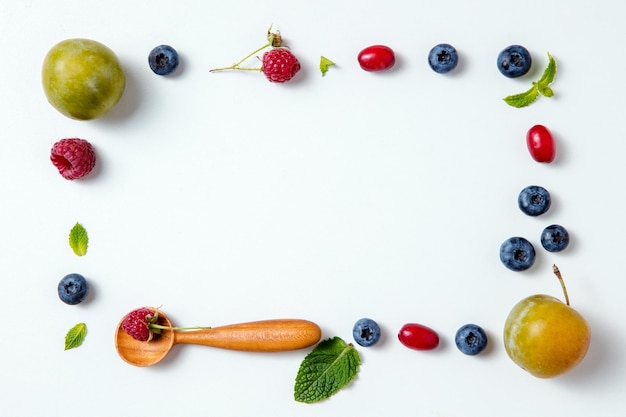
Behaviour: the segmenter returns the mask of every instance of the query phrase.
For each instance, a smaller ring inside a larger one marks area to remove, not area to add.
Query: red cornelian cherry
[[[530,128],[526,136],[527,145],[531,156],[536,162],[549,163],[553,161],[556,155],[555,141],[550,131],[544,126],[539,124]]]
[[[373,72],[388,70],[395,64],[395,55],[393,50],[387,46],[381,45],[372,45],[362,50],[358,55],[358,61],[362,69],[366,71]]]
[[[432,350],[439,346],[439,337],[437,333],[429,327],[415,323],[408,323],[403,325],[398,334],[398,338],[401,343],[408,348],[416,350]]]

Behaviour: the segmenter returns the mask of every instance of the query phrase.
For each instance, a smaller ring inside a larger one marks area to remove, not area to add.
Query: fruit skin
[[[159,45],[152,49],[148,57],[149,66],[155,74],[163,76],[168,75],[175,71],[179,64],[179,57],[177,51],[172,47],[168,45]]]
[[[293,53],[289,49],[282,47],[274,48],[264,53],[262,59],[262,71],[270,82],[282,83],[291,80],[301,68],[301,65]]]
[[[507,317],[504,328],[504,344],[506,352],[515,363],[533,375],[540,378],[551,378],[562,374],[572,369],[580,363],[587,353],[591,338],[591,330],[586,320],[575,310],[558,299],[549,295],[539,294],[525,298],[516,304]]]
[[[536,161],[542,163],[551,163],[554,159],[556,155],[556,148],[554,139],[550,131],[544,125],[535,125],[528,130],[526,137],[527,146],[532,158]]]
[[[543,231],[541,235],[541,243],[544,249],[550,252],[559,252],[567,248],[569,244],[570,239],[569,234],[565,228],[560,225],[554,224],[546,227]]]
[[[431,350],[437,348],[439,344],[439,337],[437,333],[429,327],[415,323],[407,323],[401,327],[398,336],[399,341],[406,347],[416,350]]]
[[[61,279],[58,285],[58,296],[65,304],[74,305],[81,303],[87,295],[89,291],[89,287],[87,281],[82,275],[75,273],[71,273]]]
[[[153,339],[155,333],[158,333],[158,329],[156,330],[149,327],[150,324],[154,324],[158,319],[158,313],[154,310],[146,307],[142,307],[134,310],[127,314],[122,323],[122,329],[132,337],[137,340],[142,341],[149,341]]]
[[[450,44],[443,43],[435,46],[430,50],[428,57],[428,62],[432,70],[440,74],[445,74],[455,69],[458,63],[458,51]]]
[[[379,325],[373,320],[368,318],[363,318],[358,320],[353,327],[353,337],[356,343],[363,347],[367,347],[375,345],[380,340],[381,332]]]
[[[78,138],[66,138],[56,142],[51,149],[50,160],[64,178],[68,180],[74,180],[82,178],[91,172],[95,166],[96,162],[96,155],[93,146],[86,140]]]
[[[486,348],[488,340],[486,333],[483,328],[475,324],[467,324],[459,328],[455,336],[455,343],[458,349],[464,354],[473,356],[479,354]]]
[[[357,59],[362,69],[369,72],[375,72],[387,70],[393,67],[395,63],[395,53],[390,47],[382,45],[373,45],[363,49],[358,55]]]
[[[529,269],[535,262],[536,253],[533,245],[526,239],[522,237],[511,237],[503,242],[500,247],[500,259],[504,266],[513,271],[519,272]]]
[[[76,38],[64,40],[53,46],[46,55],[42,68],[42,83],[45,94],[51,105],[67,117],[79,120],[91,120],[105,115],[118,103],[122,96],[125,88],[126,79],[118,58],[108,47],[96,41]]]
[[[535,185],[525,187],[519,194],[518,199],[518,206],[522,212],[530,216],[538,216],[547,212],[551,205],[551,197],[549,192],[543,187]]]
[[[520,45],[510,45],[502,50],[498,55],[497,60],[497,67],[501,74],[509,78],[516,78],[525,75],[530,70],[532,63],[531,55],[526,48]]]

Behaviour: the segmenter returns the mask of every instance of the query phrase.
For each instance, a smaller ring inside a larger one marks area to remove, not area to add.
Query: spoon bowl
[[[159,335],[155,334],[153,339],[149,342],[136,340],[121,328],[124,318],[122,318],[117,327],[115,334],[115,343],[116,349],[120,357],[129,364],[137,366],[147,366],[155,364],[162,360],[172,348],[174,344],[174,330],[163,329]],[[174,327],[168,317],[158,309],[158,319],[157,324],[169,327]]]
[[[166,356],[175,344],[195,344],[232,350],[255,352],[270,352],[287,351],[301,349],[315,345],[321,338],[321,330],[317,324],[306,320],[296,319],[280,319],[259,321],[195,330],[180,331],[164,329],[150,341],[140,341],[133,338],[121,328],[124,318],[118,324],[115,334],[115,345],[119,356],[129,364],[142,367],[156,364]],[[157,324],[168,327],[175,327],[163,311],[148,307],[158,312],[158,320]]]

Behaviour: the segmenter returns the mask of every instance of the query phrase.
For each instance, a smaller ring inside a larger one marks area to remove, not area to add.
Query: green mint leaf
[[[320,70],[322,74],[323,77],[328,70],[330,66],[332,66],[336,65],[334,62],[323,56],[321,56],[320,63]]]
[[[541,78],[537,82],[538,87],[540,92],[544,89],[548,87],[554,80],[556,73],[557,68],[556,67],[556,62],[552,55],[548,53],[549,62]]]
[[[88,245],[88,237],[86,229],[79,223],[77,222],[71,230],[69,236],[69,244],[72,249],[76,255],[80,256],[84,256],[86,254]]]
[[[78,323],[70,329],[67,333],[65,337],[65,350],[73,349],[81,345],[85,338],[87,332],[87,328],[85,323]]]
[[[305,357],[299,368],[294,388],[294,397],[296,401],[306,403],[314,403],[329,398],[352,381],[358,372],[360,363],[360,356],[352,344],[346,344],[339,336],[321,342]]]
[[[518,94],[508,96],[503,99],[509,105],[517,108],[521,108],[529,105],[536,100],[539,95],[538,89],[536,85],[533,85],[532,88],[525,92]]]

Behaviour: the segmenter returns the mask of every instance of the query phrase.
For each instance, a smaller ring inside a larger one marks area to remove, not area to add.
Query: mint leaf
[[[553,57],[549,52],[548,54],[549,62],[541,78],[537,82],[538,87],[540,92],[553,82],[556,74],[556,62]]]
[[[503,99],[506,103],[514,107],[519,108],[524,107],[529,105],[536,100],[539,95],[538,87],[534,84],[528,91],[518,94],[508,96]]]
[[[548,52],[549,63],[541,77],[537,82],[533,82],[533,86],[526,92],[505,97],[503,101],[512,106],[518,108],[524,107],[529,105],[537,99],[539,95],[542,95],[549,98],[554,96],[554,92],[549,86],[554,80],[557,68],[556,62],[552,55]]]
[[[330,66],[332,66],[336,65],[334,62],[323,56],[321,56],[320,63],[320,70],[322,74],[323,77],[328,70]]]
[[[86,229],[79,223],[77,222],[70,232],[69,237],[69,244],[72,249],[76,255],[80,256],[84,256],[86,254],[88,245],[88,237]]]
[[[321,342],[305,357],[299,368],[294,388],[294,397],[297,402],[312,403],[321,401],[335,394],[353,380],[358,371],[360,363],[360,356],[352,344],[346,344],[339,336]]]
[[[81,345],[85,338],[87,330],[85,323],[78,323],[70,329],[67,333],[65,337],[65,350],[73,349]]]

